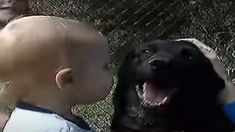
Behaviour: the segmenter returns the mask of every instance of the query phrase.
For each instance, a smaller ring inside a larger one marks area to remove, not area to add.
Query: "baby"
[[[14,106],[14,110],[4,128],[4,132],[80,132],[91,131],[89,125],[82,119],[73,115],[70,108],[76,104],[89,104],[104,99],[111,89],[111,75],[107,65],[109,62],[109,50],[107,40],[97,31],[82,23],[74,20],[69,20],[57,17],[45,16],[30,16],[20,18],[9,23],[0,32],[0,80],[2,83],[1,92],[2,100],[5,104]]]
[[[30,9],[28,0],[0,0],[0,29],[4,27],[8,22],[15,18],[19,16],[32,14],[31,9]],[[8,117],[7,118],[6,112],[5,114],[7,107],[2,104],[0,104],[0,131],[2,131],[2,127],[3,127]]]

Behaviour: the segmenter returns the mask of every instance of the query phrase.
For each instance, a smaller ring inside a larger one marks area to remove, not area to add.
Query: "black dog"
[[[218,94],[225,86],[224,82],[215,72],[209,59],[205,57],[203,53],[193,44],[189,42],[183,41],[157,40],[147,43],[140,47],[129,53],[120,68],[118,78],[119,80],[114,94],[113,101],[115,109],[114,115],[111,127],[112,131],[117,132],[231,132],[235,128],[230,121],[225,116],[220,106],[217,102]]]

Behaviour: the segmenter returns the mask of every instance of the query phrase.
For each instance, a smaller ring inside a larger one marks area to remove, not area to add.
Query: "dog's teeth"
[[[162,102],[163,103],[165,103],[167,101],[168,97],[165,97]]]
[[[145,98],[146,98],[146,93],[144,92],[142,96]]]
[[[153,105],[148,101],[146,102],[150,105]]]
[[[159,102],[158,101],[157,106],[160,106],[161,104],[161,102]]]
[[[168,99],[168,97],[164,97],[162,101],[153,103],[145,98],[144,97],[141,103],[142,105],[146,105],[150,107],[161,106],[165,104]],[[145,96],[144,94],[143,96]]]
[[[139,89],[139,85],[136,85],[136,89]]]
[[[144,93],[147,87],[147,84],[145,82],[143,85],[143,89]]]
[[[145,99],[143,100],[144,104],[151,105],[151,103],[147,100]]]
[[[134,86],[136,87],[136,90],[138,95],[142,100],[143,96],[143,94],[142,96],[139,86],[139,85]]]
[[[145,82],[143,85],[143,89],[144,89],[148,86],[147,85]]]
[[[144,100],[145,104],[148,104],[148,101],[146,100]]]

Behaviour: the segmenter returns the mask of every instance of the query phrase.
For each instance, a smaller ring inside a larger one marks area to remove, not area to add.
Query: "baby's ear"
[[[70,68],[64,68],[66,69],[62,69],[58,71],[55,77],[56,83],[59,89],[60,88],[62,90],[66,88],[68,88],[72,85],[74,81],[74,77],[72,71],[72,69]]]

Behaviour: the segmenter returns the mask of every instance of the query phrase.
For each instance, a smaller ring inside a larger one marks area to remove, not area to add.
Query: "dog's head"
[[[210,107],[210,104],[215,104],[219,91],[224,88],[224,81],[216,74],[210,61],[199,49],[198,47],[191,43],[186,41],[156,40],[145,44],[135,49],[128,54],[119,71],[119,81],[115,92],[114,99],[115,110],[119,115],[115,117],[125,114],[137,121],[137,118],[141,119],[146,118],[147,113],[153,113],[149,115],[157,115],[166,113],[171,114],[180,114],[184,112],[197,111],[199,112],[201,107]]]
[[[185,93],[187,97],[194,98],[198,98],[194,101],[199,101],[200,99],[197,91],[200,91],[200,97],[202,97],[204,93],[207,99],[208,95],[216,97],[218,93],[224,86],[223,80],[218,77],[211,64],[208,58],[206,58],[202,52],[193,44],[189,42],[183,41],[169,41],[157,40],[146,44],[136,49],[129,54],[126,59],[120,72],[120,79],[125,78],[126,82],[132,84],[130,85],[135,85],[135,90],[137,94],[141,101],[142,106],[148,108],[159,108],[170,103],[172,97],[178,92]]]

